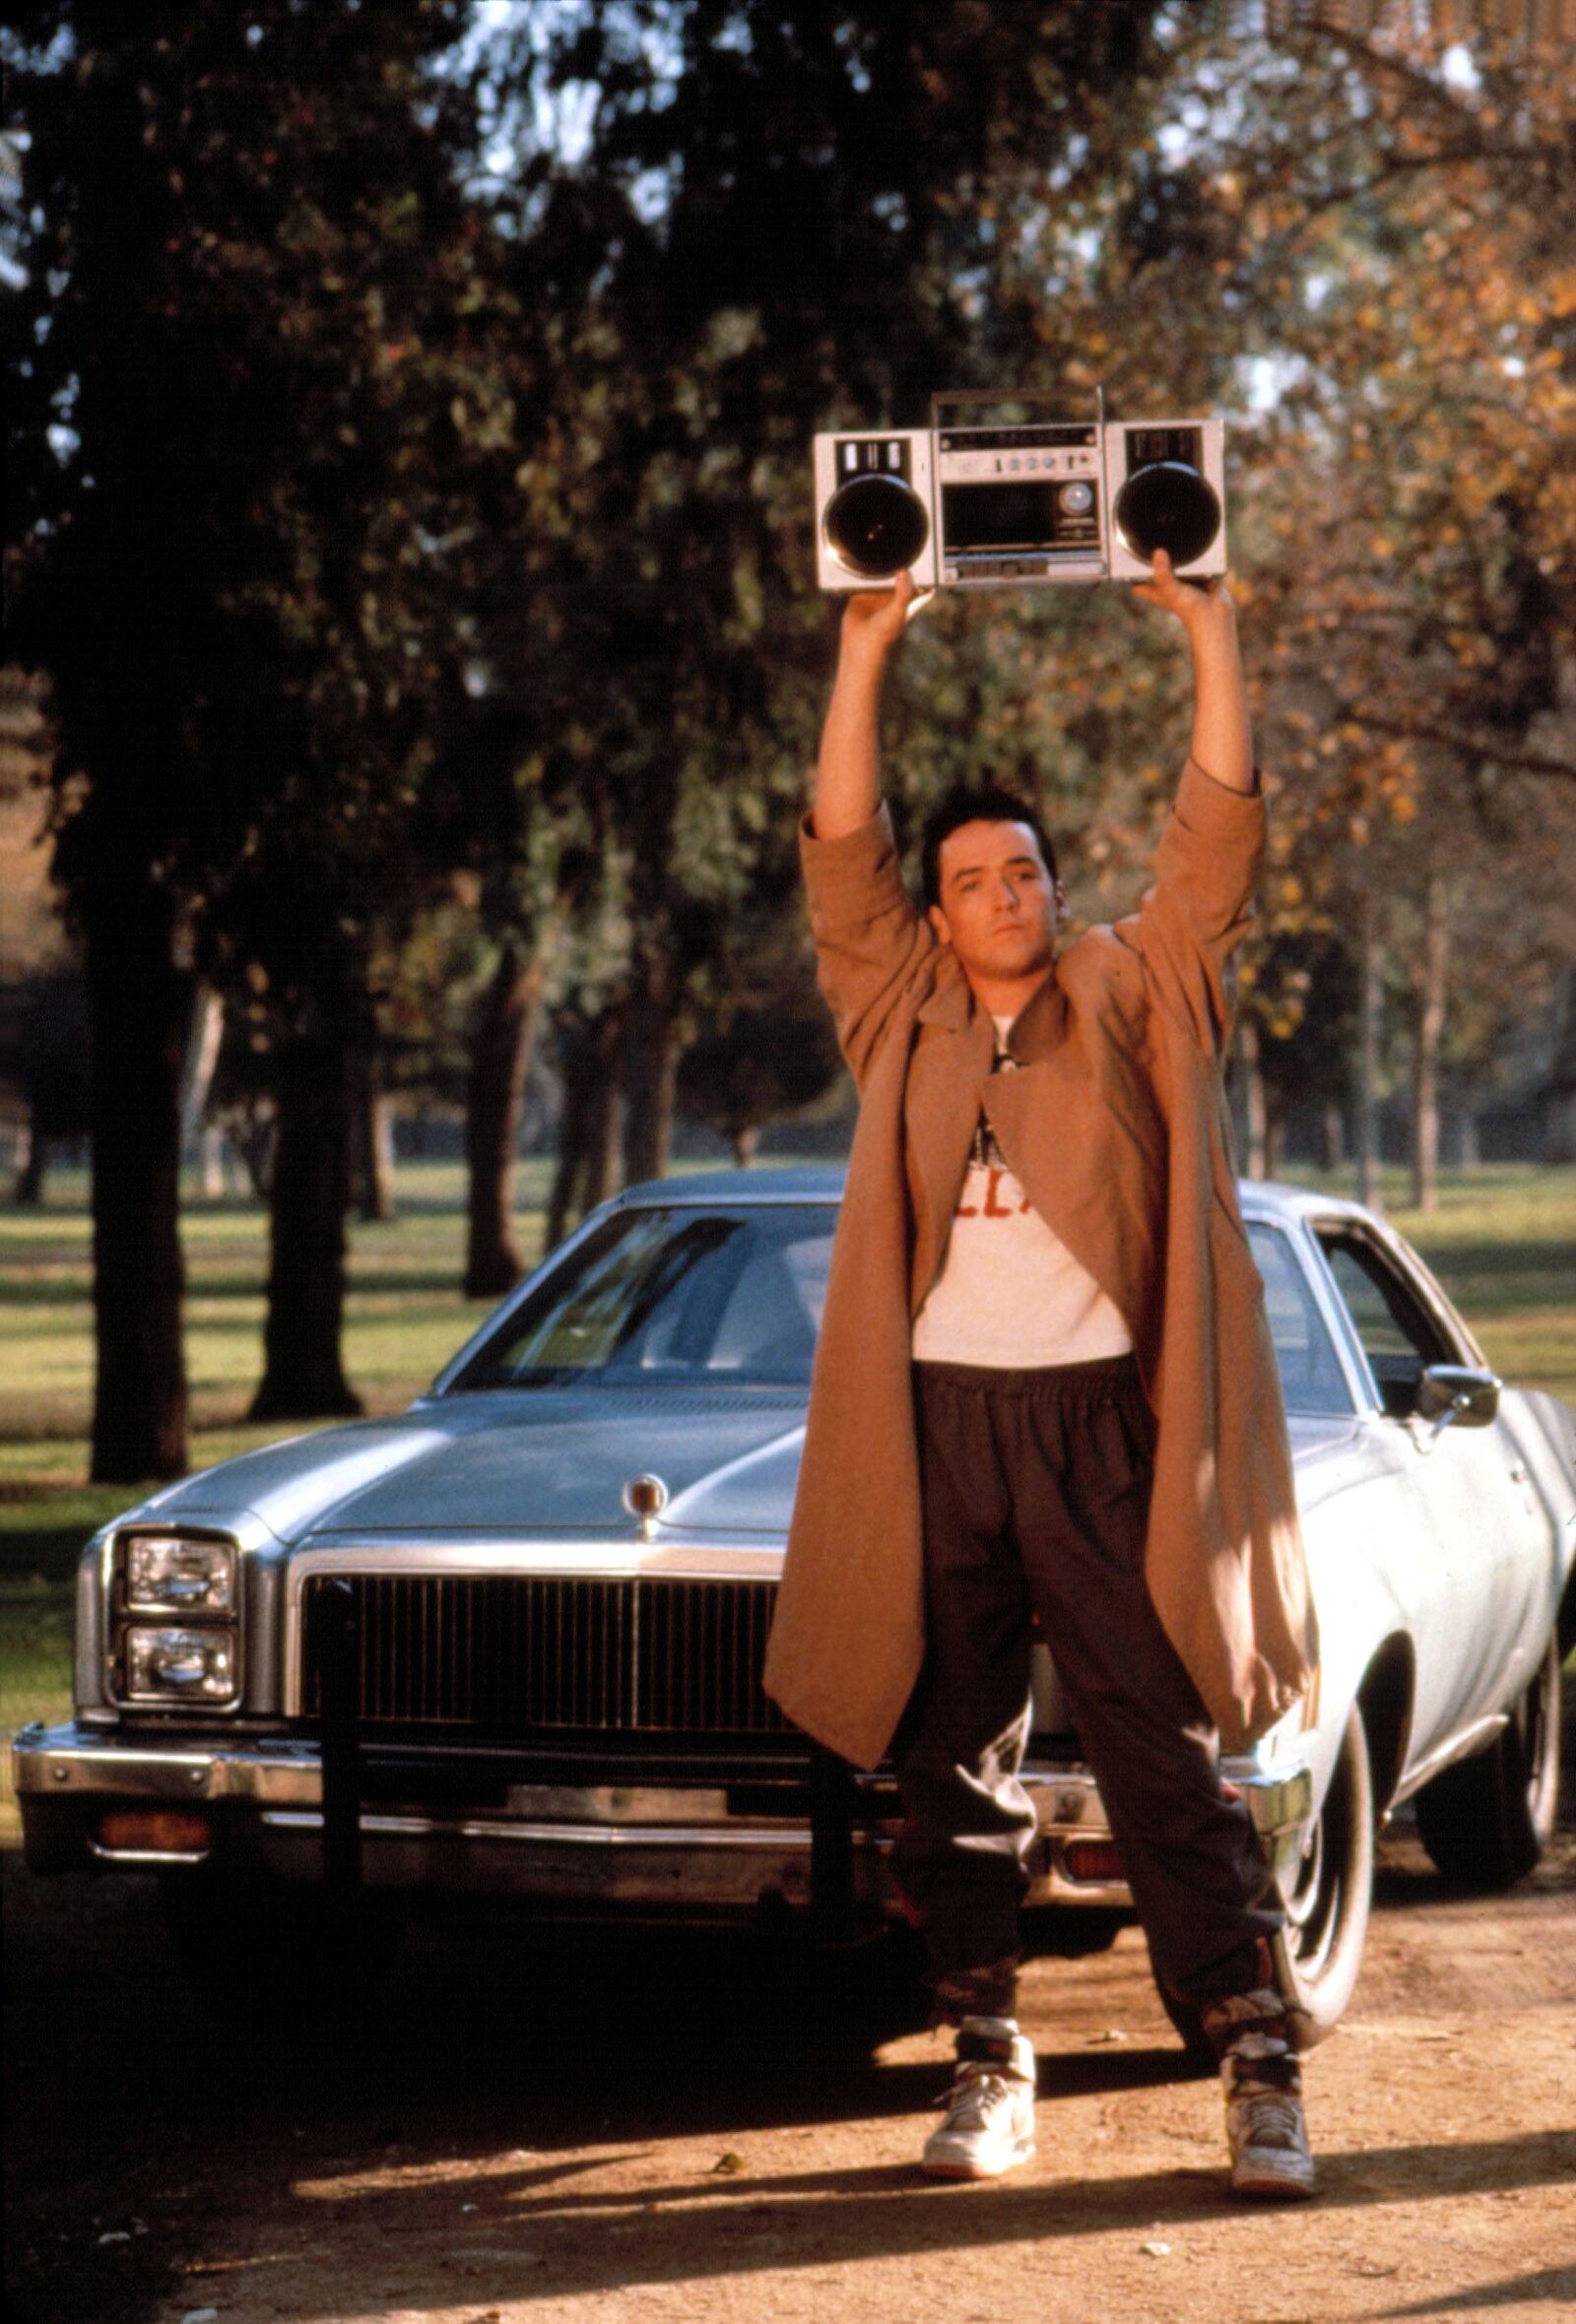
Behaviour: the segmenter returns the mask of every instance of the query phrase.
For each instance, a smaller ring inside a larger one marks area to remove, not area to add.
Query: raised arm
[[[1256,778],[1250,721],[1231,600],[1219,582],[1204,587],[1178,582],[1163,551],[1156,555],[1154,579],[1134,593],[1181,621],[1188,637],[1195,673],[1195,705],[1190,757],[1157,851],[1154,881],[1136,914],[1118,924],[1115,934],[1145,956],[1160,1003],[1187,1023],[1201,1048],[1219,1056],[1229,1035],[1230,1007],[1224,972],[1229,955],[1248,931],[1263,845],[1265,807]]]
[[[910,575],[903,571],[889,593],[856,592],[850,596],[843,614],[836,678],[822,733],[811,818],[815,837],[823,840],[841,838],[872,820],[880,801],[879,708],[882,683],[889,654],[900,637],[915,591]]]
[[[1249,794],[1256,788],[1250,716],[1230,596],[1220,581],[1199,584],[1177,580],[1165,550],[1154,554],[1154,581],[1137,586],[1132,594],[1180,619],[1189,640],[1196,687],[1191,755],[1196,765],[1228,789]]]

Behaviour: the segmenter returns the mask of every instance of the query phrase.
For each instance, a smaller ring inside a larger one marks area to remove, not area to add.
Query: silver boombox
[[[1216,419],[1105,420],[1101,397],[1090,420],[987,421],[980,407],[1024,407],[1043,399],[965,394],[935,399],[930,429],[831,431],[814,437],[818,578],[823,591],[886,588],[906,568],[921,590],[1145,580],[1157,548],[1167,549],[1179,576],[1204,578],[1226,571],[1222,422]]]

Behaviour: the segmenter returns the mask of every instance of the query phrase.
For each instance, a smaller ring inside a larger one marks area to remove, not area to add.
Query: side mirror
[[[1418,1381],[1413,1408],[1416,1417],[1441,1429],[1453,1423],[1467,1428],[1491,1425],[1497,1414],[1502,1384],[1491,1372],[1474,1367],[1438,1363],[1425,1368]]]

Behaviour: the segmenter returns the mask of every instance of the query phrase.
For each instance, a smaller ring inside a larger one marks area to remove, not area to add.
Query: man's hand
[[[1201,584],[1178,579],[1168,553],[1160,549],[1153,557],[1153,580],[1135,586],[1134,596],[1178,618],[1188,634],[1195,674],[1195,713],[1192,740],[1192,757],[1203,770],[1230,789],[1251,793],[1256,788],[1249,710],[1238,649],[1233,603],[1222,581],[1215,579]]]
[[[873,655],[883,659],[900,639],[917,591],[911,575],[906,569],[898,574],[892,588],[887,592],[856,591],[848,596],[841,626],[841,652],[844,657]]]
[[[1178,579],[1168,552],[1157,549],[1152,561],[1153,580],[1133,585],[1132,596],[1175,615],[1183,624],[1192,642],[1215,630],[1234,636],[1234,608],[1223,579],[1197,581]]]

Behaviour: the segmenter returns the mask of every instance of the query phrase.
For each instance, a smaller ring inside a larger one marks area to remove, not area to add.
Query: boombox
[[[814,453],[819,583],[826,591],[886,588],[906,568],[920,589],[1074,584],[1149,578],[1156,549],[1166,549],[1179,575],[1203,578],[1226,571],[1222,422],[1216,419],[1105,420],[1102,400],[1091,420],[997,421],[943,415],[1009,403],[1021,409],[1031,398],[964,395],[936,399],[930,429],[835,431],[816,435]]]

